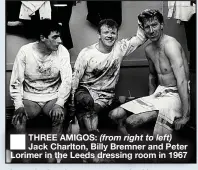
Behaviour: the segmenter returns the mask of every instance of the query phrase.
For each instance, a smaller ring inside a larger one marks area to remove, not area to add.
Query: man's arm
[[[10,95],[12,99],[14,102],[15,110],[14,114],[12,118],[12,123],[14,126],[16,125],[18,121],[22,123],[22,122],[24,119],[28,119],[28,116],[26,111],[24,107],[23,100],[23,83],[24,79],[25,61],[25,54],[23,50],[23,47],[21,47],[15,59],[14,63],[11,77],[10,82]]]
[[[21,48],[18,53],[15,59],[11,76],[10,83],[10,95],[12,99],[14,102],[15,110],[16,110],[21,107],[24,107],[23,102],[23,84],[24,78],[25,60],[25,54],[22,48]]]
[[[175,128],[176,130],[179,129],[186,124],[189,119],[189,100],[188,85],[187,74],[186,76],[185,70],[184,59],[182,58],[181,49],[181,48],[178,42],[174,41],[172,41],[165,44],[165,53],[168,58],[169,58],[173,72],[175,76],[177,82],[177,86],[182,105],[182,117],[176,120],[175,123]]]
[[[60,86],[58,90],[58,94],[57,101],[55,104],[60,105],[58,106],[64,107],[64,104],[67,100],[70,94],[71,90],[72,74],[72,70],[70,62],[70,57],[69,52],[65,49],[63,49],[63,53],[61,54],[62,56],[60,63],[60,70],[61,82]]]
[[[136,35],[128,39],[122,39],[120,42],[120,46],[123,53],[123,56],[126,56],[130,54],[136,49],[146,42],[147,39],[144,33],[144,32],[140,26],[139,25],[137,31]]]
[[[74,123],[75,121],[74,114],[75,116],[75,103],[74,99],[76,91],[79,85],[79,83],[84,74],[85,71],[87,66],[87,61],[85,59],[86,51],[84,48],[79,54],[75,63],[74,68],[74,72],[72,78],[72,85],[71,96],[70,113],[71,119],[71,123]]]
[[[74,67],[74,71],[72,79],[72,92],[71,90],[72,98],[72,102],[74,105],[74,96],[77,89],[79,85],[79,83],[84,74],[85,71],[87,66],[87,62],[85,58],[86,52],[87,52],[86,49],[83,49],[79,54],[75,63]]]
[[[145,53],[148,61],[149,67],[149,95],[153,94],[157,87],[157,73],[155,69],[155,67],[152,61],[149,56],[149,49],[148,45],[145,49]]]

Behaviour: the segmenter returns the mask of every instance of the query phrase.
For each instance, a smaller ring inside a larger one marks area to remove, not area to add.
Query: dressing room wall
[[[184,26],[176,23],[176,20],[172,19],[167,19],[168,8],[167,7],[167,1],[122,1],[122,23],[120,27],[119,34],[119,39],[126,38],[130,37],[136,34],[137,28],[137,15],[143,10],[147,8],[152,8],[160,10],[164,15],[165,22],[164,31],[171,36],[175,37],[179,41],[183,47],[188,56]],[[148,94],[148,64],[144,52],[144,48],[147,43],[138,49],[132,54],[126,57],[122,64],[121,72],[120,77],[116,90],[116,95],[124,95],[129,96],[129,90],[132,96],[143,96]],[[71,59],[71,64],[73,65],[76,59],[79,52],[85,47],[94,43],[98,40],[97,30],[86,19],[87,14],[87,10],[86,1],[82,1],[82,2],[73,7],[73,9],[70,21],[70,29],[72,37],[73,44],[74,48],[70,49]],[[32,39],[28,39],[18,35],[7,33],[6,38],[6,81],[7,85],[6,92],[7,97],[6,100],[6,106],[11,106],[12,102],[9,95],[9,85],[10,77],[14,60],[16,55],[18,51],[21,46],[30,42],[35,41]]]

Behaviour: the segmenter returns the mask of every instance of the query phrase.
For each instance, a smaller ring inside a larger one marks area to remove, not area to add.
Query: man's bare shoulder
[[[169,61],[177,61],[179,64],[179,62],[182,58],[182,51],[183,51],[182,47],[178,41],[174,38],[170,36],[167,36],[164,42],[164,53],[166,56],[167,57],[171,60]]]
[[[148,43],[150,44],[146,45],[145,50],[146,55],[148,58],[151,54],[153,50],[153,44],[152,43]]]
[[[181,50],[181,44],[173,37],[166,35],[164,42],[165,51],[166,50],[168,50],[176,48],[175,50],[179,50],[177,49]]]

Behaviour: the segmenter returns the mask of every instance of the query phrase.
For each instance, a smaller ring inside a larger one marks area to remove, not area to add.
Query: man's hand
[[[21,124],[23,120],[23,118],[29,119],[28,118],[28,116],[26,111],[24,107],[21,107],[17,109],[14,113],[12,120],[12,124],[15,125],[17,124],[17,121],[21,122],[19,123]]]
[[[174,121],[175,125],[175,130],[179,130],[184,127],[185,124],[189,121],[190,117],[183,117],[179,118]]]
[[[64,118],[64,111],[62,107],[56,104],[55,104],[51,110],[50,110],[49,114],[52,119],[52,121],[63,120]]]

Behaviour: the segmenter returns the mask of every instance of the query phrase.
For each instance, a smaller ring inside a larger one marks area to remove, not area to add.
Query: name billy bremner
[[[28,134],[28,139],[30,144],[27,148],[25,152],[21,152],[21,151],[17,153],[11,151],[11,158],[41,158],[44,154],[39,152],[40,151],[51,151],[55,151],[53,152],[59,151],[63,153],[62,151],[69,152],[70,156],[70,158],[83,158],[85,153],[86,154],[91,155],[91,153],[89,152],[87,147],[84,142],[90,142],[90,151],[102,151],[104,152],[108,150],[108,146],[110,151],[118,150],[122,151],[133,150],[145,150],[145,149],[147,145],[129,144],[116,144],[117,141],[121,141],[121,140],[130,142],[131,143],[134,141],[143,141],[143,135],[131,136],[125,136],[122,140],[121,136],[110,136],[103,134],[101,135],[99,140],[100,142],[96,142],[98,141],[98,137],[93,134],[83,134],[85,135],[77,134],[62,134],[58,141],[58,137],[57,134]],[[187,149],[187,145],[182,145],[178,144],[174,145],[170,144],[169,136],[159,136],[155,139],[158,141],[169,141],[168,143],[165,143],[165,150],[185,150]],[[105,144],[101,143],[104,141],[110,141],[109,144]],[[40,144],[35,144],[32,142],[42,142],[44,143]],[[80,154],[75,152],[74,154],[72,151],[80,151]],[[66,144],[62,144],[65,140]],[[35,153],[35,151],[38,151],[38,153]],[[102,141],[101,142],[101,137],[102,137]],[[30,152],[34,151],[33,153]],[[61,143],[58,142],[60,141]]]

